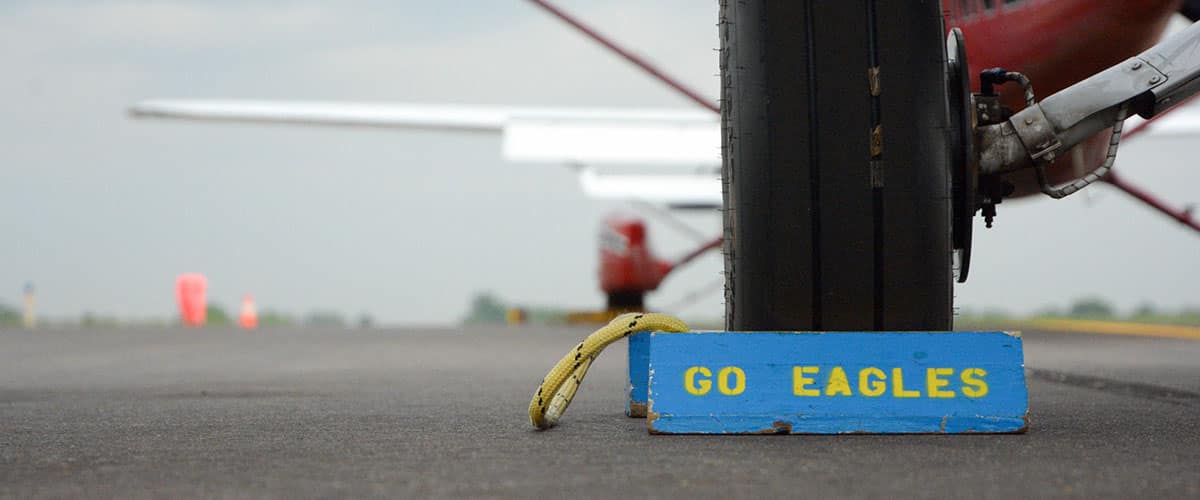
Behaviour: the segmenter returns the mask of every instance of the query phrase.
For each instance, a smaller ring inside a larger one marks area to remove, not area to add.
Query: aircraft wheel
[[[726,327],[731,330],[944,330],[952,328],[952,250],[945,37],[939,2],[862,2],[722,0],[720,11],[726,304]]]

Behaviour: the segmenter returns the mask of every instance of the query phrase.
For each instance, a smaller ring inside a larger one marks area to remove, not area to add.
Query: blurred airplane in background
[[[576,169],[583,193],[595,199],[634,200],[673,210],[722,208],[721,129],[717,107],[646,62],[543,0],[531,0],[683,93],[708,110],[638,109],[534,108],[454,105],[224,100],[146,100],[130,108],[133,117],[257,123],[432,130],[461,133],[488,133],[500,136],[502,157],[511,162],[560,164]],[[1200,12],[1200,0],[949,0],[945,5],[945,28],[959,27],[964,31],[972,76],[987,68],[1002,67],[1029,75],[1042,95],[1049,95],[1146,49],[1161,38],[1172,16],[1179,12],[1194,20]],[[722,244],[718,235],[675,260],[660,259],[650,251],[644,220],[613,216],[606,220],[599,238],[599,284],[608,299],[608,311],[643,308],[646,293],[655,290],[672,271]],[[1049,174],[1057,182],[1075,179],[1095,169],[1103,160],[1106,134],[1056,161]],[[1200,110],[1187,106],[1151,123],[1129,124],[1126,135],[1200,135]],[[1200,232],[1200,228],[1187,211],[1176,211],[1113,176],[1109,181]],[[1018,196],[1038,192],[1025,181],[1016,181]],[[1012,108],[1019,109],[1020,95],[1003,95]],[[979,89],[978,75],[972,77],[972,87]]]

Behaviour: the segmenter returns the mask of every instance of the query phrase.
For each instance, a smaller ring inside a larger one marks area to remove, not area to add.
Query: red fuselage
[[[600,238],[600,282],[602,290],[609,296],[609,307],[640,308],[641,294],[656,289],[662,280],[672,268],[672,263],[656,258],[650,250],[644,221],[633,217],[611,216],[604,221]]]

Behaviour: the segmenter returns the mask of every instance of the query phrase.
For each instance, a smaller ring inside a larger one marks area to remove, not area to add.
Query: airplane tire
[[[952,325],[951,217],[944,28],[938,1],[893,2],[880,0],[865,2],[722,0],[720,11],[726,325],[729,330],[948,330]]]

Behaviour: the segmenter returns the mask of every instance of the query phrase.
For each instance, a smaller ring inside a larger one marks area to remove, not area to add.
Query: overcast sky
[[[474,291],[491,290],[512,302],[584,307],[602,304],[595,277],[597,228],[604,214],[634,208],[584,198],[568,168],[502,163],[499,137],[445,133],[129,121],[123,108],[139,99],[159,97],[304,99],[441,103],[688,108],[690,104],[522,1],[422,2],[26,2],[0,2],[0,207],[4,244],[0,246],[0,301],[17,304],[24,281],[35,281],[43,314],[76,315],[86,310],[125,316],[174,315],[173,280],[178,273],[197,270],[209,276],[211,300],[233,307],[243,293],[253,293],[262,306],[301,313],[318,307],[355,315],[366,311],[386,323],[449,323],[461,318]],[[1063,201],[1035,199],[1002,204],[996,230],[978,230],[971,282],[955,290],[959,306],[1026,312],[1086,295],[1101,295],[1128,309],[1145,300],[1168,306],[1200,302],[1200,238],[1105,186]],[[560,3],[710,95],[716,97],[716,3],[690,0],[574,0]],[[1179,204],[1200,201],[1194,140],[1143,138],[1123,145],[1117,168],[1132,180]],[[668,306],[720,279],[721,260],[715,253],[669,279],[651,305]],[[662,224],[651,222],[651,243],[664,255],[682,254],[693,241]],[[673,310],[694,317],[718,318],[724,309],[715,290],[691,307]],[[721,223],[715,213],[687,215],[688,221],[716,235]]]

